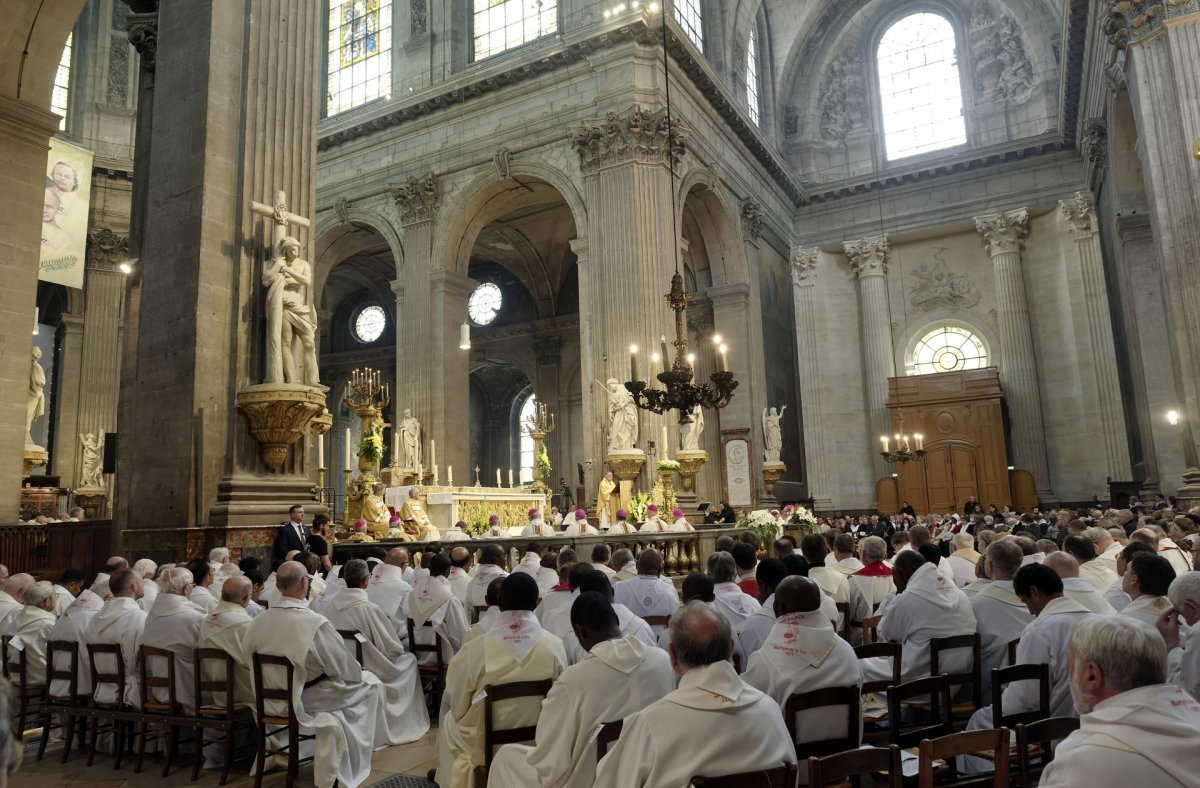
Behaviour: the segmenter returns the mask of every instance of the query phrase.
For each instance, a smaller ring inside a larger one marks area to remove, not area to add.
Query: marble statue
[[[418,470],[421,459],[420,431],[421,427],[420,422],[412,414],[411,409],[405,409],[399,426],[402,458],[403,458],[402,467],[407,470]]]
[[[31,446],[35,445],[31,433],[32,423],[45,413],[45,400],[44,389],[46,382],[46,373],[38,362],[42,355],[40,349],[35,346],[32,350],[28,393],[27,394],[26,425],[27,429],[26,444]]]
[[[780,463],[780,454],[782,446],[782,440],[781,419],[788,406],[784,405],[777,413],[776,408],[772,407],[763,411],[762,424],[764,439],[764,460],[769,463]]]
[[[691,423],[679,425],[681,438],[680,445],[682,451],[700,451],[700,441],[704,428],[703,408],[697,406],[691,416]]]
[[[616,378],[608,378],[607,385],[609,400],[609,414],[610,420],[608,446],[609,451],[627,451],[633,449],[638,436],[638,426],[637,409],[632,396]]]
[[[102,471],[101,458],[104,440],[104,434],[87,433],[79,435],[82,446],[82,462],[80,488],[103,488],[101,475]]]

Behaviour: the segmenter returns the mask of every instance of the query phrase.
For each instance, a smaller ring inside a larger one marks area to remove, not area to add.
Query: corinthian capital
[[[430,171],[421,177],[410,177],[406,182],[391,188],[393,197],[401,213],[401,220],[404,225],[416,224],[432,221],[436,213],[438,194],[436,178],[434,172]]]
[[[1059,201],[1059,209],[1061,214],[1069,223],[1072,232],[1079,236],[1090,236],[1096,231],[1096,219],[1094,199],[1090,191],[1075,192],[1074,198]]]
[[[980,234],[989,254],[993,256],[1008,252],[1020,252],[1024,241],[1028,233],[1028,211],[1024,207],[1017,210],[975,217],[976,229]]]
[[[887,274],[890,245],[886,235],[882,235],[844,243],[844,251],[850,262],[852,271],[859,280],[871,276],[883,276]]]
[[[607,166],[634,161],[645,163],[667,164],[669,154],[672,164],[677,166],[686,150],[687,135],[678,120],[672,120],[669,127],[665,110],[652,111],[636,106],[620,113],[609,112],[603,120],[590,122],[570,130],[569,141],[580,157],[583,173],[590,174]]]
[[[797,287],[813,287],[816,282],[816,267],[820,250],[816,248],[806,248],[798,247],[792,250],[790,261],[793,285]]]

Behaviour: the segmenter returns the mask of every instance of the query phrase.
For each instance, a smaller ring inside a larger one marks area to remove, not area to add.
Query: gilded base
[[[247,417],[251,432],[260,445],[260,457],[270,470],[278,470],[285,462],[291,446],[303,437],[310,423],[325,412],[326,388],[291,384],[263,384],[243,388],[237,394],[237,406]]]
[[[774,487],[782,474],[787,469],[785,464],[781,462],[765,462],[762,467],[763,477],[768,495],[773,495]]]

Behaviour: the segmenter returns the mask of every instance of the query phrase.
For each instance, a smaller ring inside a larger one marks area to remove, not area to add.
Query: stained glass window
[[[932,13],[916,13],[899,20],[884,33],[877,51],[884,138],[887,159],[892,160],[960,145],[966,142],[965,120],[954,29],[946,18]]]
[[[363,343],[371,343],[376,341],[383,333],[387,323],[386,313],[381,306],[374,304],[361,309],[355,320],[354,331],[356,338]]]
[[[558,15],[557,0],[474,0],[473,25],[473,55],[475,60],[481,60],[533,41],[558,31]]]
[[[703,15],[701,5],[701,0],[674,0],[674,15],[690,39],[694,42],[696,46],[703,50]]]
[[[60,61],[55,78],[51,101],[51,111],[61,116],[59,128],[65,130],[69,95],[73,33],[69,33]]]
[[[392,0],[330,0],[328,19],[326,116],[332,116],[377,99],[389,97],[391,89]]]
[[[931,374],[956,371],[979,369],[988,366],[988,353],[983,343],[970,329],[954,326],[941,326],[927,333],[917,344],[913,351],[912,362],[913,374]]]
[[[757,125],[761,125],[761,113],[759,88],[757,32],[752,28],[749,37],[747,51],[746,76],[746,86],[748,110],[753,121]]]

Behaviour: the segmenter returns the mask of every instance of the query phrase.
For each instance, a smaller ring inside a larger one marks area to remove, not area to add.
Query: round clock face
[[[492,283],[483,283],[477,287],[470,297],[468,304],[470,318],[477,325],[482,326],[487,325],[494,321],[502,305],[502,294],[500,288]]]
[[[383,308],[377,305],[370,305],[360,311],[355,321],[354,329],[356,337],[360,342],[369,343],[376,341],[382,334],[385,328],[387,319]]]

